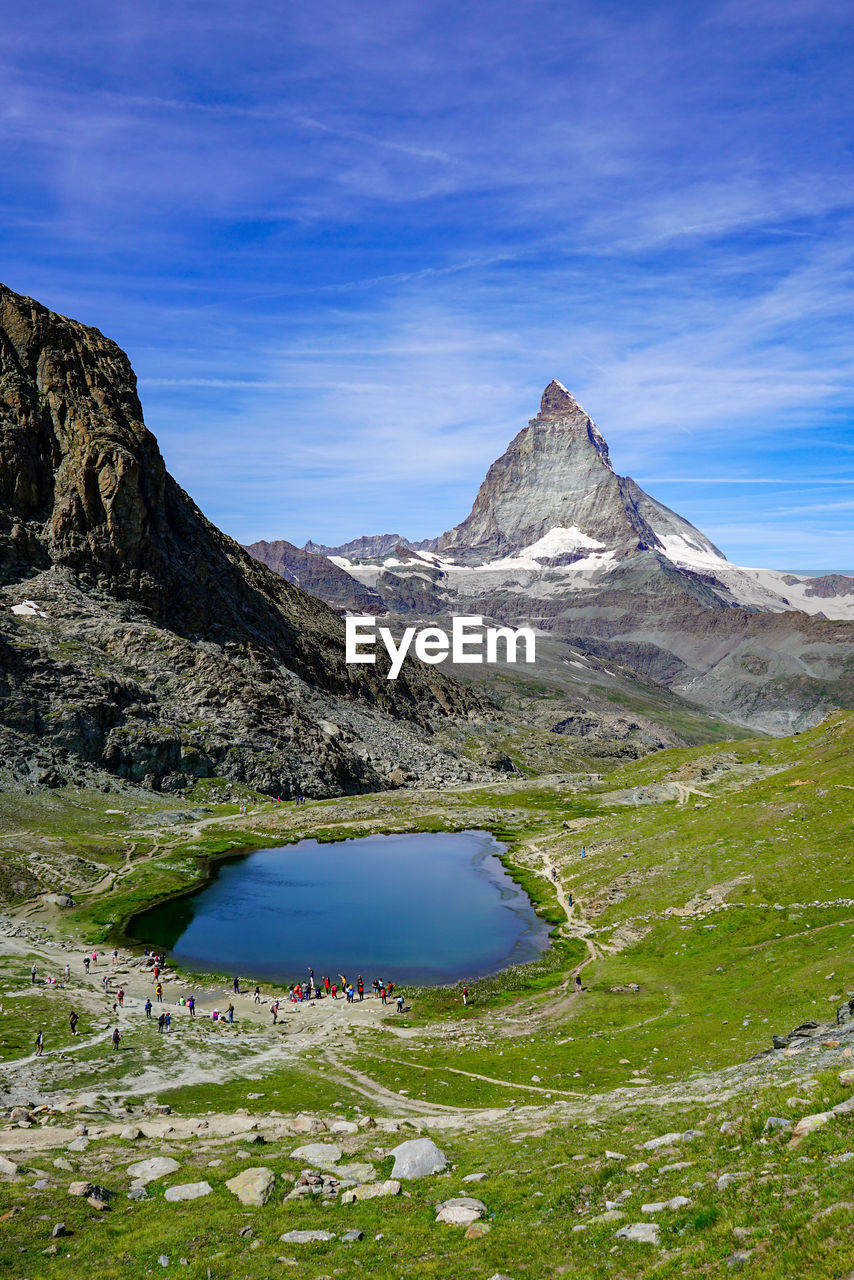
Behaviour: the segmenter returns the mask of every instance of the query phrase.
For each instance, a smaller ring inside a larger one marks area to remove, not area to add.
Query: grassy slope
[[[444,798],[442,823],[490,826],[510,842],[510,856],[533,874],[548,851],[590,926],[599,957],[584,970],[585,995],[566,995],[556,983],[578,960],[582,943],[570,941],[524,983],[515,975],[477,987],[466,1011],[447,992],[425,993],[413,1008],[414,1040],[393,1043],[375,1031],[352,1037],[345,1059],[391,1090],[453,1106],[536,1105],[563,1098],[584,1104],[574,1118],[525,1121],[438,1139],[459,1166],[458,1174],[413,1185],[411,1199],[331,1208],[270,1202],[263,1210],[245,1211],[222,1188],[222,1178],[247,1163],[283,1165],[280,1149],[215,1169],[216,1196],[192,1205],[164,1206],[153,1188],[151,1201],[101,1217],[56,1189],[35,1194],[19,1182],[0,1186],[1,1205],[33,1205],[3,1225],[0,1266],[7,1275],[68,1275],[68,1262],[42,1255],[51,1221],[63,1218],[78,1231],[63,1251],[107,1279],[148,1274],[160,1252],[190,1259],[184,1275],[265,1277],[282,1271],[278,1232],[296,1227],[362,1228],[367,1240],[351,1250],[338,1243],[302,1249],[296,1274],[485,1280],[497,1271],[518,1277],[726,1275],[735,1250],[752,1251],[742,1273],[753,1278],[805,1275],[836,1280],[854,1266],[854,1250],[844,1209],[820,1212],[854,1195],[854,1165],[831,1162],[854,1145],[854,1119],[840,1118],[793,1150],[760,1134],[767,1114],[796,1118],[847,1096],[828,1064],[846,1065],[841,1047],[804,1062],[796,1088],[787,1073],[739,1098],[668,1103],[666,1090],[700,1070],[736,1065],[805,1018],[832,1019],[835,1005],[854,985],[850,962],[854,930],[851,837],[854,820],[854,716],[842,714],[796,738],[666,751],[626,765],[588,792],[527,783]],[[352,831],[439,823],[429,799],[396,795],[318,805],[299,816],[303,830],[331,835],[346,816]],[[248,1087],[264,1092],[267,1106],[328,1108],[354,1102],[314,1055],[298,1068],[278,1067]],[[658,1213],[664,1251],[615,1241],[616,1222],[591,1221],[623,1189],[632,1189],[625,1221],[643,1220],[640,1203],[686,1193],[693,1203],[682,1211]],[[483,1197],[493,1217],[489,1235],[478,1241],[433,1224],[432,1203],[460,1191]],[[187,874],[195,854],[186,844],[128,878],[122,897]],[[175,1093],[181,1110],[248,1105],[245,1083]],[[649,1135],[702,1125],[704,1135],[669,1156],[634,1152]],[[628,1084],[634,1074],[660,1088],[615,1106],[601,1102],[602,1090]],[[282,837],[295,815],[266,809],[252,820],[257,834]],[[675,781],[685,797],[646,804],[616,804],[643,794]],[[182,1158],[181,1182],[205,1175],[201,1154]],[[751,1176],[721,1192],[714,1178],[733,1169]],[[486,1168],[491,1178],[473,1188],[459,1183],[459,1175]],[[242,1224],[252,1223],[258,1250],[236,1237]],[[12,1057],[26,1041],[16,1014]],[[624,1165],[643,1156],[650,1168],[630,1175]],[[629,1154],[625,1163],[605,1160],[606,1148]],[[233,823],[206,843],[237,837]],[[682,1158],[694,1162],[687,1170],[661,1170]],[[735,1133],[718,1133],[723,1118],[736,1120]],[[92,928],[94,911],[85,907],[78,922]],[[34,1211],[48,1217],[31,1239]],[[464,1073],[491,1076],[506,1083],[492,1084]],[[734,1226],[754,1233],[739,1241]]]

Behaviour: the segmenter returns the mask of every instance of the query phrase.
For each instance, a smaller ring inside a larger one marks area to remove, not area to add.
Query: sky
[[[607,438],[615,468],[694,523],[737,563],[785,568],[854,570],[854,75],[854,5],[848,0],[673,1],[479,0],[316,0],[312,3],[100,3],[16,5],[0,0],[0,280],[105,332],[131,355],[145,414],[171,470],[213,521],[241,542],[278,537],[334,544],[369,532],[435,536],[464,518],[489,464],[537,410],[542,389],[555,376],[571,389]]]

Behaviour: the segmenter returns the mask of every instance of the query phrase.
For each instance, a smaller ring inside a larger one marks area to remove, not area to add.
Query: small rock
[[[742,1171],[726,1172],[717,1178],[716,1184],[718,1191],[724,1191],[731,1185],[737,1181],[742,1180],[750,1176],[748,1172]]]
[[[179,1170],[181,1166],[178,1162],[170,1157],[155,1157],[131,1164],[127,1168],[127,1172],[137,1184],[144,1186],[151,1182],[164,1177]]]
[[[140,1185],[133,1185],[127,1194],[127,1198],[133,1202],[139,1202],[148,1198],[148,1194],[144,1186]]]
[[[491,1229],[491,1225],[487,1222],[478,1221],[473,1223],[465,1230],[465,1239],[478,1239],[484,1237]]]
[[[394,1165],[392,1171],[392,1178],[417,1179],[441,1172],[445,1169],[447,1162],[446,1156],[430,1138],[420,1138],[406,1141],[393,1148],[391,1153],[394,1157]]]
[[[322,1230],[296,1230],[287,1232],[280,1236],[281,1242],[290,1243],[307,1244],[325,1242],[335,1239],[334,1233]]]
[[[90,1139],[82,1134],[69,1142],[66,1150],[75,1153],[81,1153],[85,1151],[90,1144]]]
[[[479,1200],[469,1197],[454,1197],[439,1205],[435,1221],[456,1226],[468,1226],[484,1216],[487,1211],[485,1204]]]
[[[627,1159],[626,1155],[608,1150],[606,1148],[605,1155],[605,1159],[616,1161],[623,1161]]]
[[[398,1179],[389,1179],[381,1183],[374,1183],[358,1185],[343,1192],[341,1196],[341,1204],[347,1204],[361,1200],[401,1194],[401,1185]]]
[[[315,1134],[324,1131],[326,1127],[325,1123],[318,1117],[310,1114],[300,1113],[289,1122],[289,1128],[293,1133],[302,1134]]]
[[[353,1229],[344,1233],[340,1238],[343,1243],[355,1243],[364,1239],[364,1234],[361,1230]]]
[[[665,1146],[669,1146],[681,1141],[683,1136],[682,1133],[670,1133],[648,1140],[642,1144],[645,1150],[653,1151]]]
[[[161,1254],[158,1258],[158,1263],[163,1267],[169,1267],[169,1258],[166,1254]]]
[[[655,1223],[633,1223],[620,1228],[616,1233],[617,1238],[634,1242],[645,1243],[657,1246],[659,1242],[659,1226]]]
[[[134,1142],[144,1137],[143,1133],[137,1126],[127,1126],[121,1130],[119,1136],[121,1140]]]
[[[108,1210],[109,1206],[106,1201],[95,1195],[91,1195],[87,1197],[87,1203],[94,1209],[100,1212]]]
[[[332,1123],[329,1127],[330,1132],[338,1134],[355,1134],[359,1132],[359,1127],[357,1123],[341,1119]]]
[[[795,1125],[792,1131],[792,1137],[789,1144],[791,1146],[797,1145],[808,1135],[824,1125],[833,1118],[833,1111],[827,1111],[802,1117]]]
[[[299,1147],[291,1153],[291,1158],[307,1162],[311,1165],[326,1168],[333,1166],[342,1158],[343,1153],[341,1147],[331,1143],[311,1143]]]
[[[75,1197],[87,1197],[92,1194],[94,1189],[90,1181],[75,1181],[70,1184],[68,1188],[68,1195]]]
[[[53,1162],[53,1166],[56,1168],[66,1172],[74,1172],[74,1167],[71,1162],[62,1157],[57,1157]]]
[[[64,1222],[59,1222],[54,1225],[51,1232],[51,1235],[54,1239],[67,1236],[70,1234]]]
[[[194,1200],[211,1194],[213,1189],[207,1181],[193,1183],[173,1185],[165,1190],[165,1201],[176,1202],[188,1200]]]
[[[275,1175],[271,1169],[265,1167],[247,1168],[234,1177],[226,1181],[226,1187],[245,1205],[252,1207],[261,1207],[267,1202],[273,1189],[275,1181]]]
[[[854,1085],[854,1069],[847,1069],[839,1072],[838,1078],[841,1085],[846,1086]]]
[[[4,1156],[0,1155],[0,1175],[10,1177],[15,1177],[18,1173],[18,1165],[14,1162]]]
[[[753,1252],[749,1250],[743,1250],[735,1252],[726,1258],[726,1265],[731,1269],[738,1269],[745,1265],[749,1262]]]
[[[479,1182],[485,1180],[489,1175],[485,1172],[476,1172],[465,1175],[461,1180],[464,1182]]]
[[[769,1116],[766,1121],[763,1127],[764,1131],[775,1130],[786,1130],[791,1129],[792,1125],[791,1121],[785,1118],[773,1116]]]

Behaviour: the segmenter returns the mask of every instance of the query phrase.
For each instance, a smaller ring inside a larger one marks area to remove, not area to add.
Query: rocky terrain
[[[613,470],[607,444],[587,413],[561,384],[554,380],[544,391],[540,411],[491,466],[468,517],[441,537],[416,544],[394,535],[361,538],[336,548],[311,547],[378,595],[392,615],[427,618],[446,613],[478,614],[512,625],[529,624],[576,649],[623,663],[719,717],[776,734],[816,724],[833,707],[854,705],[854,579],[834,573],[818,578],[733,565],[700,531]]]
[[[131,783],[176,790],[201,777],[220,775],[275,793],[324,795],[394,786],[392,774],[459,781],[471,776],[471,766],[434,743],[434,722],[489,718],[495,713],[484,699],[430,669],[408,660],[397,682],[385,680],[385,668],[346,665],[342,623],[334,611],[254,559],[210,523],[167,472],[155,439],[144,424],[133,372],[124,352],[99,333],[2,288],[0,296],[0,724],[5,785],[59,785],[98,773],[104,786]]]

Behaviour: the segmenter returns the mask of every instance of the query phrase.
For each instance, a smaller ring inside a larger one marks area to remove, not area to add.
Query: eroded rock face
[[[484,701],[431,668],[409,661],[397,681],[386,680],[387,665],[356,666],[345,663],[343,623],[333,610],[255,560],[211,524],[167,471],[156,441],[144,423],[133,371],[125,354],[103,335],[0,286],[0,588],[0,729],[5,755],[15,776],[32,785],[60,786],[87,763],[145,787],[179,789],[198,776],[229,776],[273,794],[327,795],[384,788],[393,769],[463,776],[472,770],[430,743],[433,719],[492,713]],[[341,727],[336,737],[322,732],[320,719]],[[25,599],[34,601],[36,611],[10,612]]]

